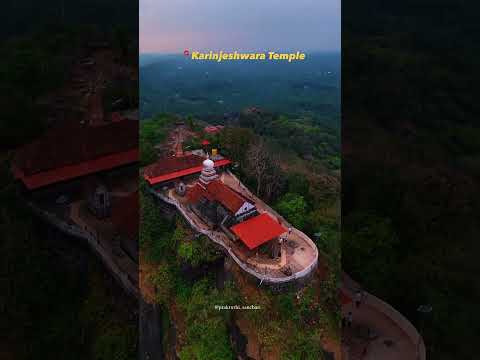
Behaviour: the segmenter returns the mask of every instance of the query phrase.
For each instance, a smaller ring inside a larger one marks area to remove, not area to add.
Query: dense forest
[[[476,308],[480,300],[480,289],[475,277],[479,270],[477,255],[480,249],[478,245],[480,198],[475,186],[479,181],[480,130],[478,123],[479,106],[475,97],[479,74],[478,22],[475,18],[479,4],[463,1],[414,1],[390,2],[371,0],[365,2],[343,1],[343,84],[343,144],[342,191],[343,217],[342,250],[343,268],[410,318],[424,336],[427,348],[427,359],[472,359],[479,331],[480,314]],[[417,310],[430,307],[432,311],[425,313]]]
[[[130,66],[134,66],[138,60],[135,42],[125,28],[120,27],[114,28],[107,32],[103,32],[97,26],[88,26],[70,27],[59,26],[52,28],[44,28],[27,36],[13,37],[6,41],[0,43],[0,90],[3,95],[0,99],[0,105],[4,113],[0,121],[0,128],[1,150],[9,150],[30,141],[41,134],[49,124],[48,114],[53,104],[44,105],[39,100],[60,88],[69,79],[72,65],[88,52],[88,47],[97,42],[105,42],[112,49],[122,54],[120,61]],[[116,84],[118,89],[125,88],[125,84]],[[107,97],[113,91],[107,90]]]
[[[310,53],[304,61],[293,63],[249,61],[213,62],[194,61],[181,55],[170,55],[140,54],[140,74],[141,118],[148,118],[162,112],[197,116],[203,119],[221,123],[226,119],[233,119],[245,108],[255,106],[270,111],[302,117],[309,117],[317,124],[337,129],[340,125],[340,53]]]

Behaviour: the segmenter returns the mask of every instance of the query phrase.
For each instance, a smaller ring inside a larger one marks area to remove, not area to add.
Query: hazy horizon
[[[181,52],[175,52],[177,53],[169,52],[139,52],[140,57],[141,56],[184,56],[183,51]],[[306,51],[307,57],[308,55],[329,54],[339,54],[341,53],[341,49],[335,49],[333,50],[316,50]],[[282,49],[282,51],[289,52],[288,48],[287,50]],[[272,51],[278,51],[274,49],[273,49]],[[294,52],[297,50],[290,50]],[[250,52],[247,49],[246,52]],[[266,50],[264,51],[270,51],[270,50]],[[224,52],[227,50],[223,50]]]
[[[167,4],[153,0],[140,0],[140,54],[174,55],[183,53],[184,49],[203,51],[268,51],[337,52],[341,51],[340,26],[341,15],[340,0],[327,0],[320,2],[313,0],[299,0],[295,2],[286,2],[279,5],[278,0],[265,0],[261,2],[254,0],[246,0],[241,3],[226,2],[218,0],[205,0],[201,2],[194,0],[180,0]]]

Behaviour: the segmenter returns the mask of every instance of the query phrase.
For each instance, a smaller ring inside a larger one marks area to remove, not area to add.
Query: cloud
[[[272,0],[246,0],[240,1],[228,0],[177,0],[170,2],[151,0],[140,0],[140,52],[181,52],[184,48],[199,49],[211,49],[254,50],[277,49],[324,50],[340,50],[340,0],[298,0],[294,1]]]

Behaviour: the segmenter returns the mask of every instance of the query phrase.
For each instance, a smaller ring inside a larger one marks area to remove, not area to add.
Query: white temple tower
[[[214,167],[214,163],[211,159],[207,159],[203,161],[203,167],[199,180],[199,184],[204,186],[205,187],[211,182],[218,179],[218,176]]]

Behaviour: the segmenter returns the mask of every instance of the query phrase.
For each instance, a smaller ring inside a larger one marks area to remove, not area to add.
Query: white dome
[[[214,162],[212,161],[213,160],[207,159],[203,161],[203,166],[204,168],[213,169],[214,167]]]

